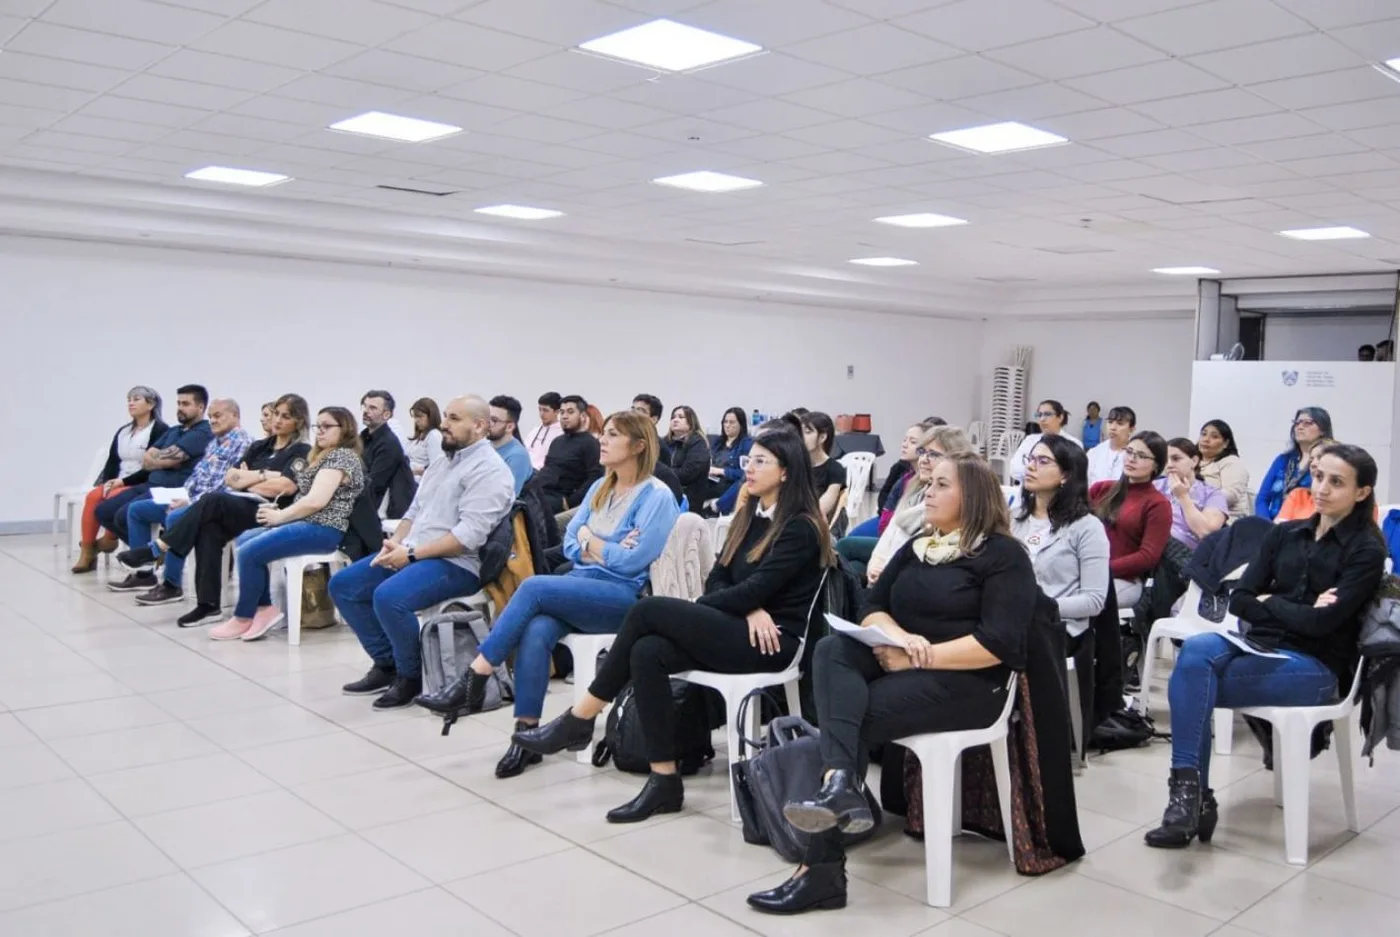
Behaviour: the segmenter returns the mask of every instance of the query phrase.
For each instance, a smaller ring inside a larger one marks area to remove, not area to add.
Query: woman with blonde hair
[[[869,557],[866,572],[868,583],[873,584],[879,577],[894,555],[911,539],[921,533],[924,525],[924,497],[932,481],[934,467],[943,457],[974,453],[967,435],[960,427],[944,425],[930,428],[915,450],[915,468],[895,509],[885,521],[878,540]]]
[[[593,484],[564,535],[564,555],[574,566],[566,575],[526,578],[496,619],[476,658],[458,680],[438,693],[417,697],[417,705],[443,715],[480,711],[489,675],[514,653],[516,730],[530,729],[539,722],[548,685],[553,647],[568,633],[615,633],[647,585],[651,564],[661,555],[680,511],[670,489],[653,475],[658,455],[658,437],[649,418],[626,410],[607,418],[599,446],[599,461],[606,474]],[[512,744],[495,769],[498,778],[514,777],[541,759]]]

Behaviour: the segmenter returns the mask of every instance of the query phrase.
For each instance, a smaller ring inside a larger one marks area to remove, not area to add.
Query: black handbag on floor
[[[713,718],[704,687],[673,679],[671,685],[675,709],[676,747],[678,771],[685,776],[694,775],[715,756],[710,737]],[[647,747],[637,710],[633,686],[629,682],[618,695],[607,716],[604,738],[596,744],[592,756],[592,764],[601,768],[611,760],[621,772],[649,774],[650,765],[646,755]]]

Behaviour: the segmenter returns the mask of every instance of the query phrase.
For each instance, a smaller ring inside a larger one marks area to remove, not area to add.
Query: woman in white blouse
[[[1040,402],[1033,416],[1041,432],[1027,435],[1013,455],[1009,469],[1011,478],[1019,482],[1024,476],[1026,459],[1045,435],[1059,435],[1082,448],[1082,443],[1076,438],[1063,432],[1069,420],[1069,414],[1058,400],[1048,399]]]
[[[410,415],[413,422],[414,431],[404,448],[415,478],[421,477],[428,467],[444,457],[440,427],[442,419],[439,407],[433,399],[425,397],[417,400],[410,408]]]

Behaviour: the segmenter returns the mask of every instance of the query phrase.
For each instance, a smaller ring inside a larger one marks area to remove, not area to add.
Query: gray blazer
[[[1110,581],[1109,564],[1109,544],[1104,525],[1096,516],[1089,514],[1070,525],[1051,532],[1038,550],[1032,549],[1032,559],[1037,582],[1044,593],[1057,602],[1061,618],[1072,637],[1081,634],[1089,628],[1092,618],[1103,610]],[[1029,521],[1012,520],[1012,534],[1025,545],[1030,534]]]

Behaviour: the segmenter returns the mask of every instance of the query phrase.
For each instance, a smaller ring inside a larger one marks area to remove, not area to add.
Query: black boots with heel
[[[1172,768],[1169,783],[1169,801],[1164,813],[1161,825],[1145,834],[1145,844],[1155,848],[1184,848],[1197,838],[1203,843],[1210,843],[1218,821],[1218,805],[1211,791],[1201,789],[1199,770],[1190,768]]]
[[[565,750],[576,752],[586,749],[592,743],[596,719],[581,719],[575,716],[571,710],[566,710],[563,714],[547,723],[532,728],[516,731],[512,736],[512,741],[524,749],[542,755],[551,755]]]
[[[543,755],[525,750],[513,740],[506,753],[495,766],[495,776],[500,779],[515,777],[523,773],[526,767],[541,763],[543,759]],[[517,720],[515,724],[515,731],[519,732],[533,729],[536,724],[524,722]]]

